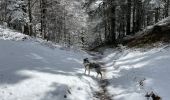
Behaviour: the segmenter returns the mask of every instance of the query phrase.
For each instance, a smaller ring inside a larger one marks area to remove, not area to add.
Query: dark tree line
[[[104,43],[109,44],[114,44],[120,42],[119,40],[128,35],[133,35],[147,27],[147,26],[152,25],[156,23],[160,20],[164,18],[169,16],[169,0],[120,0],[104,0],[101,2],[100,2],[98,7],[94,9],[90,9],[90,8],[96,0],[87,0],[86,3],[87,13],[89,14],[91,21],[96,20],[97,17],[99,21],[100,20],[102,21],[98,22],[97,21],[96,27],[93,27],[102,31],[103,32],[103,36],[101,35],[99,35],[101,39],[99,40],[103,40]]]
[[[37,36],[54,42],[67,44],[68,46],[75,44],[79,46],[86,46],[93,45],[91,46],[99,45],[103,43],[110,44],[115,44],[119,43],[122,39],[128,35],[133,35],[142,30],[148,26],[156,23],[160,20],[169,16],[169,8],[170,0],[1,0],[0,5],[0,22],[1,24],[5,23],[11,28],[15,29],[24,33],[31,36]]]

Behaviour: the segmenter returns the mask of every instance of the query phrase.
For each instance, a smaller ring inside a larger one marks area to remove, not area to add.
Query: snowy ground
[[[95,100],[94,95],[95,92],[101,90],[98,83],[99,79],[94,77],[96,75],[93,71],[90,76],[84,74],[84,68],[82,64],[82,59],[86,57],[92,57],[85,52],[80,50],[64,49],[61,46],[55,45],[50,42],[46,42],[39,39],[34,40],[22,34],[13,31],[9,29],[5,29],[0,25],[0,100]],[[170,71],[170,48],[166,46],[162,45],[157,48],[149,49],[151,50],[143,49],[128,49],[121,47],[121,49],[108,49],[104,51],[104,55],[97,57],[97,58],[101,57],[101,62],[105,63],[106,72],[105,77],[110,84],[106,87],[110,96],[114,100],[146,100],[145,96],[146,92],[150,92],[152,91],[162,97],[163,100],[169,100],[170,86],[169,87],[170,81],[169,75]],[[142,81],[142,85],[138,84]],[[27,40],[22,38],[27,37]]]
[[[47,46],[45,46],[38,42],[35,42],[29,39],[22,41],[22,37],[26,36],[16,32],[14,33],[12,30],[0,28],[1,33],[0,48],[0,100],[93,100],[93,95],[94,91],[98,91],[98,85],[96,77],[84,75],[84,68],[82,64],[82,59],[89,56],[88,54],[82,51],[68,50],[63,50],[63,48],[50,48]]]
[[[159,46],[158,48],[154,48],[149,50],[137,49],[139,50],[125,49],[124,47],[123,51],[115,50],[117,51],[109,50],[105,51],[105,56],[102,61],[109,62],[106,64],[107,68],[107,77],[110,84],[107,88],[109,92],[113,99],[114,100],[146,100],[145,96],[147,91],[148,92],[150,93],[152,91],[156,94],[160,96],[164,100],[169,100],[170,96],[169,94],[170,92],[170,79],[169,75],[170,71],[170,48],[167,46]],[[142,82],[142,84],[139,83]]]
[[[0,39],[7,40],[15,40],[16,41],[25,39],[23,38],[27,38],[29,37],[25,35],[16,31],[6,28],[8,27],[2,26],[0,24]]]

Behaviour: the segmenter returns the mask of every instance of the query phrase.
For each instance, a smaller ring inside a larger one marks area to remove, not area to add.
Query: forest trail
[[[94,94],[94,97],[99,99],[100,100],[112,100],[109,93],[108,93],[107,89],[106,89],[109,83],[109,81],[107,79],[106,74],[107,72],[105,68],[102,72],[103,76],[103,79],[99,80],[98,82],[100,89],[100,91],[96,91]],[[100,60],[102,60],[103,56],[102,53],[100,54],[95,54],[91,56],[93,56],[92,59],[97,62]],[[105,64],[105,62],[100,62],[100,63],[103,67]]]
[[[107,67],[105,65],[108,63],[102,60],[104,57],[103,53],[102,52],[98,52],[96,53],[91,53],[93,54],[89,53],[92,57],[92,61],[93,60],[98,63],[102,66],[102,70],[103,78],[100,80],[98,82],[100,89],[100,91],[96,91],[94,94],[94,97],[99,99],[100,100],[113,100],[112,97],[111,93],[110,95],[107,89],[107,86],[110,84],[108,79],[107,78]],[[121,50],[118,50],[120,51],[116,53],[114,59],[115,60],[119,59],[120,58],[122,54],[121,55]],[[114,67],[114,64],[113,65]]]

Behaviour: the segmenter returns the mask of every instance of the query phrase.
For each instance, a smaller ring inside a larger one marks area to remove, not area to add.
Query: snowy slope
[[[67,51],[60,48],[50,48],[40,44],[39,42],[35,42],[31,40],[19,41],[10,41],[13,40],[22,40],[22,36],[25,37],[25,35],[12,31],[8,29],[4,29],[0,28],[1,34],[0,45],[0,100],[93,100],[93,93],[98,90],[97,78],[90,76],[84,75],[84,68],[82,64],[82,59],[85,57],[89,57],[89,55],[82,51],[67,50]]]
[[[135,42],[141,40],[139,39],[145,36],[145,35],[152,34],[154,30],[155,25],[156,26],[159,26],[161,29],[160,34],[166,34],[165,31],[170,29],[170,17],[167,17],[161,20],[157,23],[156,23],[153,25],[148,26],[144,29],[141,31],[140,31],[134,35],[126,35],[128,36],[124,37],[124,40],[123,40],[126,45],[128,43],[132,40],[132,43],[134,41]],[[136,41],[133,40],[134,38]]]
[[[25,39],[23,38],[28,38],[28,36],[21,33],[15,31],[7,28],[8,27],[2,26],[0,24],[0,39],[7,40],[15,40],[16,41]]]
[[[148,91],[149,94],[152,90],[156,95],[159,95],[164,100],[169,100],[170,96],[169,94],[170,92],[170,76],[169,78],[170,72],[170,48],[167,46],[159,46],[158,48],[154,48],[150,50],[146,50],[140,49],[136,50],[128,49],[124,48],[122,51],[116,50],[117,51],[109,50],[105,51],[105,56],[102,60],[106,62],[107,70],[107,77],[110,84],[108,87],[108,90],[113,99],[114,100],[146,100],[145,96]]]

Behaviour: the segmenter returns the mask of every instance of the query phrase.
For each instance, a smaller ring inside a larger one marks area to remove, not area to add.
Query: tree
[[[169,15],[169,10],[170,0],[164,0],[165,4],[165,10],[164,14],[165,12],[165,17],[168,17]]]
[[[127,17],[126,15],[127,21],[126,32],[128,36],[131,32],[131,0],[127,0]]]
[[[75,45],[87,47],[94,47],[98,46],[102,44],[108,44],[115,45],[121,41],[127,35],[132,35],[137,33],[148,26],[151,25],[168,16],[169,8],[169,0],[119,0],[121,1],[115,0],[1,0],[0,5],[0,22],[2,23],[6,21],[9,27],[11,27],[31,36],[34,34],[35,36],[39,36],[43,38],[54,42],[61,43],[65,44],[66,46]]]
[[[27,30],[26,32],[27,28],[26,25],[28,22],[28,15],[26,11],[26,2],[22,0],[8,0],[7,3],[7,19],[6,19],[9,26],[14,28],[15,29],[20,30],[26,34],[27,34]]]
[[[33,33],[32,26],[32,12],[31,1],[33,0],[28,0],[28,10],[29,22],[28,26],[29,28],[29,34],[31,37]]]
[[[40,21],[41,25],[41,34],[45,40],[47,33],[46,29],[47,27],[46,22],[47,24],[47,17],[46,19],[47,13],[47,7],[46,9],[47,1],[45,0],[40,0],[40,4],[41,16],[41,23]]]
[[[1,0],[0,5],[0,22],[7,22],[7,0]]]

